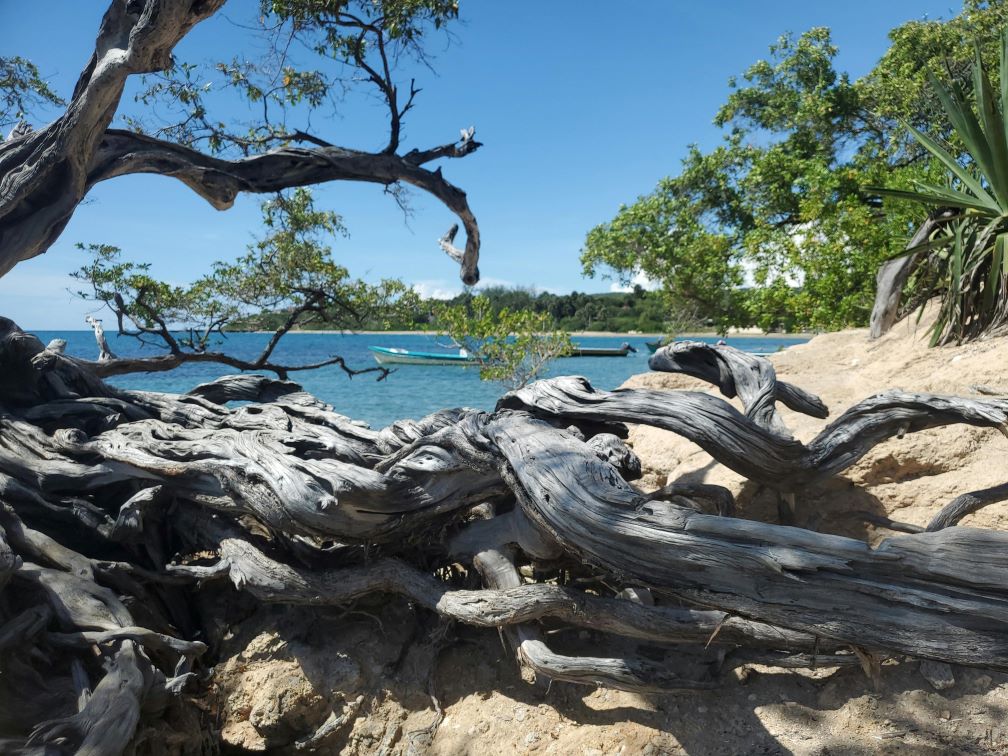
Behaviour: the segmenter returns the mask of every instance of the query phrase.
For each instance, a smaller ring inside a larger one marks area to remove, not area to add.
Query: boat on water
[[[629,353],[638,351],[634,347],[624,342],[619,348],[607,348],[583,347],[575,346],[571,353],[565,356],[576,357],[626,357]]]
[[[377,363],[381,365],[394,364],[437,365],[471,365],[476,364],[476,358],[464,350],[460,350],[457,354],[445,352],[427,352],[388,347],[369,346]]]
[[[655,353],[662,345],[663,347],[663,342],[659,340],[660,341],[649,341],[644,343],[650,353]]]
[[[457,354],[446,352],[426,352],[390,347],[368,346],[377,363],[381,365],[398,364],[429,365],[472,365],[477,363],[476,358],[465,350],[461,348]],[[636,352],[635,348],[625,343],[617,348],[576,347],[568,356],[575,357],[624,357],[632,352]]]

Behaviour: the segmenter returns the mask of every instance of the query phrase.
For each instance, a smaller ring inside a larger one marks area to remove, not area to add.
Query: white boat
[[[412,351],[406,349],[374,346],[369,346],[377,363],[381,365],[394,364],[437,365],[469,365],[476,364],[476,359],[463,349],[458,354]]]

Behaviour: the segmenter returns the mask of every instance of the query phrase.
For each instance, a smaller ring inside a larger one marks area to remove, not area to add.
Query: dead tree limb
[[[927,242],[936,231],[955,215],[956,211],[944,208],[934,211],[916,231],[907,244],[906,249],[910,251],[903,255],[887,260],[880,265],[876,277],[876,295],[870,318],[870,338],[876,339],[888,332],[900,316],[902,292],[909,278],[923,256],[918,248]]]
[[[569,423],[612,421],[649,425],[674,432],[696,443],[717,461],[748,478],[788,493],[847,468],[880,442],[894,436],[955,423],[996,428],[1008,433],[1008,399],[979,400],[895,391],[882,392],[851,407],[806,445],[764,429],[722,399],[699,392],[624,389],[608,392],[594,389],[585,378],[568,376],[536,382],[504,396],[498,403],[498,409],[526,409],[542,417]]]
[[[224,0],[147,0],[143,2],[111,1],[98,32],[94,53],[79,79],[65,113],[49,125],[0,141],[0,277],[18,263],[45,252],[59,237],[83,198],[97,182],[128,174],[149,173],[174,177],[220,210],[230,208],[239,192],[269,193],[288,188],[331,181],[356,181],[390,186],[402,181],[433,195],[458,217],[468,233],[459,273],[467,285],[478,282],[479,228],[463,191],[445,180],[439,170],[427,170],[422,164],[436,159],[463,157],[475,151],[481,144],[468,137],[455,145],[399,155],[390,151],[372,153],[326,145],[303,147],[293,145],[235,160],[218,158],[175,143],[134,132],[109,128],[130,75],[163,71],[172,66],[172,50],[193,26],[217,12]]]
[[[929,532],[937,531],[956,525],[966,516],[973,513],[990,504],[1008,500],[1008,484],[1003,484],[962,494],[954,499],[942,508],[929,523],[926,529]]]
[[[117,359],[116,355],[110,349],[107,342],[101,320],[89,315],[84,319],[92,329],[99,349],[98,362],[104,362]]]

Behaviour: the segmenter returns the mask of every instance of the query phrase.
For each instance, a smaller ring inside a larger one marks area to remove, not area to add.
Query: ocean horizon
[[[491,410],[506,389],[499,383],[480,380],[476,367],[401,365],[383,381],[376,381],[376,374],[362,374],[351,379],[336,365],[323,368],[289,373],[289,378],[320,399],[332,405],[336,411],[379,428],[401,419],[416,419],[443,408],[464,407]],[[411,333],[328,333],[300,331],[287,334],[277,347],[272,360],[284,364],[313,363],[339,355],[355,370],[376,365],[368,346],[383,346],[425,351],[449,351],[445,339],[434,335]],[[614,390],[632,375],[648,372],[647,334],[621,334],[606,336],[575,336],[574,343],[592,347],[619,347],[624,341],[639,350],[625,357],[593,357],[561,358],[550,363],[543,377],[569,374],[586,376],[597,389]],[[189,363],[167,372],[130,374],[107,379],[111,384],[126,389],[183,393],[200,384],[237,371],[228,366],[208,363]],[[41,330],[32,332],[45,343],[56,337],[67,340],[67,354],[87,359],[96,359],[98,351],[92,330]],[[727,336],[726,343],[748,352],[773,352],[809,340],[808,335]],[[254,359],[269,339],[269,333],[241,332],[228,334],[212,346],[213,351],[225,351],[245,359]],[[110,347],[117,356],[157,356],[165,350],[140,344],[135,338],[105,332]],[[714,343],[718,336],[698,336],[690,338]]]

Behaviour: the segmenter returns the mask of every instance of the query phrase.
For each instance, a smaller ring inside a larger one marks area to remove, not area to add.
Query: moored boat
[[[471,365],[476,363],[476,359],[462,349],[458,354],[443,352],[426,352],[387,347],[369,346],[377,363],[381,365],[392,364],[437,365]]]
[[[579,357],[626,357],[629,353],[638,351],[635,348],[624,342],[620,347],[616,348],[576,347],[566,356]]]

